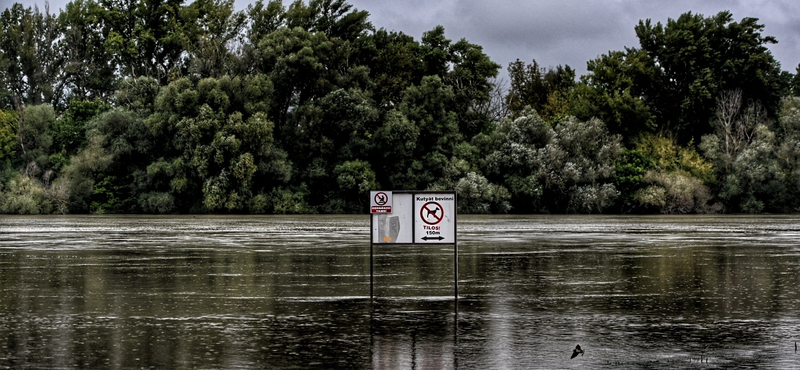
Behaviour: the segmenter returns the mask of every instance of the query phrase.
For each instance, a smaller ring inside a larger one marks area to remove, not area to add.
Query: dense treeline
[[[570,66],[547,68],[517,60],[508,66],[509,84],[496,80],[501,66],[490,60],[479,45],[448,39],[442,26],[425,32],[421,40],[371,25],[367,14],[340,0],[298,1],[286,6],[280,1],[258,2],[237,13],[231,0],[196,0],[187,5],[181,0],[74,0],[57,14],[15,4],[0,14],[0,213],[365,213],[370,189],[456,189],[461,212],[680,213],[723,212],[794,212],[800,209],[800,101],[797,75],[783,71],[766,46],[777,41],[761,34],[764,27],[751,17],[736,22],[728,11],[709,17],[687,13],[664,24],[642,21],[634,27],[641,46],[612,51],[588,62],[588,74],[579,78]]]

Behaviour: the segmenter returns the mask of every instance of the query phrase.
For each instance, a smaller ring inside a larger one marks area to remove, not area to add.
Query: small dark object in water
[[[585,352],[581,349],[580,345],[576,345],[576,347],[573,351],[571,358],[571,359],[576,357],[579,355],[577,354],[583,355],[584,353]]]

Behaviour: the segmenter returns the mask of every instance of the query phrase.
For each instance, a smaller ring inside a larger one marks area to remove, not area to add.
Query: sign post
[[[405,245],[423,244],[442,245],[453,245],[454,251],[454,284],[456,307],[457,313],[458,287],[458,257],[457,234],[457,193],[453,191],[371,191],[370,196],[370,211],[371,215],[370,224],[371,231],[370,248],[370,299],[373,299],[374,275],[373,253],[374,245],[390,244]]]

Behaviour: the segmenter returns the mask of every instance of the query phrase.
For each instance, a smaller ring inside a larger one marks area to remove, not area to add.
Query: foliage
[[[644,210],[650,209],[661,213],[670,214],[701,213],[708,213],[719,211],[718,205],[710,205],[709,202],[712,198],[709,189],[696,178],[683,171],[664,171],[652,170],[647,172],[643,179],[644,182],[650,185],[635,192],[633,197]]]
[[[457,183],[454,188],[458,194],[458,212],[463,213],[506,213],[512,208],[508,202],[510,195],[508,191],[502,186],[490,183],[486,178],[474,172],[469,172],[462,178]]]
[[[653,134],[647,134],[640,137],[636,144],[636,151],[647,165],[647,170],[635,188],[629,190],[632,195],[634,210],[641,212],[657,212],[670,214],[677,213],[706,213],[719,211],[721,206],[716,203],[710,203],[713,199],[710,187],[716,184],[716,178],[713,165],[702,157],[693,148],[680,146],[673,140],[664,136]]]
[[[715,99],[720,92],[740,88],[745,94],[745,100],[759,100],[770,116],[775,117],[783,88],[780,67],[765,45],[777,42],[773,37],[760,35],[765,27],[754,18],[744,18],[739,22],[734,22],[731,12],[724,11],[707,18],[699,14],[685,13],[675,20],[670,19],[665,26],[660,23],[654,25],[649,21],[640,21],[635,29],[642,48],[654,61],[658,61],[657,78],[654,82],[661,85],[660,94],[654,96],[653,105],[661,118],[676,131],[680,140],[685,142],[693,138],[697,140],[710,131],[710,122],[714,112]],[[685,63],[690,59],[694,63]]]
[[[549,68],[517,61],[508,65],[509,86],[496,78],[500,66],[485,54],[482,46],[448,36],[442,26],[433,27],[419,38],[373,26],[367,13],[342,0],[258,1],[237,12],[232,0],[72,0],[59,15],[14,3],[0,14],[0,212],[9,213],[353,213],[366,212],[368,191],[378,188],[405,190],[456,190],[464,213],[546,212],[597,213],[797,212],[800,206],[800,102],[786,94],[798,95],[798,76],[782,71],[766,47],[777,40],[761,34],[765,27],[750,17],[735,23],[728,11],[709,17],[688,13],[662,24],[643,19],[634,29],[640,45],[606,53],[587,63],[588,74],[578,79],[570,66]]]
[[[581,78],[581,83],[576,86],[572,111],[578,117],[585,119],[596,117],[606,123],[610,132],[622,135],[631,144],[640,135],[653,132],[656,127],[656,117],[650,104],[645,98],[653,81],[652,61],[645,51],[631,49],[624,51],[613,51],[587,63],[589,74]]]
[[[517,114],[528,108],[544,113],[544,117],[550,120],[556,120],[561,118],[566,114],[559,107],[559,100],[570,93],[575,84],[575,70],[568,66],[563,67],[559,65],[555,68],[548,69],[540,67],[534,59],[531,64],[526,66],[524,62],[517,60],[509,64],[508,70],[510,81],[510,89],[506,97],[506,103],[510,111]]]
[[[620,156],[615,163],[614,184],[621,194],[620,201],[621,211],[629,211],[635,208],[634,195],[646,186],[644,178],[648,171],[654,167],[656,161],[652,158],[647,156],[639,150],[634,149],[632,150],[625,150]],[[650,204],[652,201],[646,200],[642,203]],[[652,194],[652,190],[645,193]],[[659,202],[655,202],[657,206]]]
[[[214,211],[242,211],[255,194],[254,189],[256,185],[264,186],[270,183],[282,183],[290,177],[283,152],[274,147],[273,125],[264,111],[267,106],[255,102],[269,98],[271,92],[270,85],[261,74],[252,77],[238,78],[224,77],[219,79],[207,78],[195,83],[188,79],[178,79],[165,88],[156,101],[155,112],[148,120],[149,130],[159,138],[172,138],[162,145],[170,149],[163,152],[175,168],[168,173],[170,190],[177,199],[179,206]],[[202,193],[202,205],[195,203],[192,195]],[[165,191],[166,181],[159,190]]]
[[[7,161],[15,157],[18,146],[18,138],[14,129],[17,125],[17,114],[12,111],[8,111],[0,110],[0,161]]]
[[[711,121],[714,116],[715,100],[721,92],[738,89],[744,92],[744,101],[760,101],[769,117],[776,117],[781,95],[787,90],[789,80],[766,46],[777,41],[771,36],[762,36],[763,26],[754,18],[745,18],[735,23],[731,12],[723,11],[709,18],[688,12],[675,19],[669,19],[666,24],[654,23],[649,19],[642,21],[634,28],[641,47],[610,52],[588,63],[589,74],[583,80],[580,103],[576,105],[576,114],[582,118],[596,116],[607,122],[612,131],[633,139],[640,133],[654,132],[658,130],[671,132],[681,145],[699,141],[702,136],[711,132]]]
[[[751,107],[740,107],[735,111],[736,119],[730,124],[720,124],[715,134],[704,136],[701,146],[706,156],[717,164],[720,169],[719,197],[726,202],[732,212],[758,213],[765,212],[787,212],[795,210],[798,204],[793,196],[796,192],[797,186],[793,180],[794,164],[794,147],[797,140],[793,122],[794,108],[795,103],[793,98],[783,99],[783,104],[777,134],[766,121],[759,118],[760,111]],[[731,132],[730,127],[739,127],[743,129]]]
[[[111,56],[111,61],[125,76],[136,77],[144,76],[153,78],[163,85],[169,81],[170,74],[183,72],[186,68],[184,56],[186,45],[194,41],[198,36],[192,32],[190,7],[183,7],[181,0],[151,0],[137,1],[115,0],[98,0],[102,10],[102,19],[105,51]]]
[[[21,165],[27,168],[28,175],[33,176],[37,175],[49,168],[48,156],[53,142],[52,126],[56,119],[55,112],[52,106],[48,105],[33,105],[25,107],[17,124],[16,133],[19,146]]]
[[[60,104],[65,82],[61,75],[64,59],[63,54],[54,46],[62,33],[62,28],[57,20],[57,16],[49,13],[49,6],[43,14],[38,7],[25,9],[20,3],[15,3],[0,14],[0,23],[3,31],[0,35],[0,83],[0,107],[22,110],[25,105]]]
[[[622,152],[620,137],[609,134],[602,122],[596,119],[583,122],[569,116],[553,127],[532,110],[515,119],[504,121],[493,135],[483,144],[492,147],[483,165],[483,171],[489,175],[489,179],[504,184],[511,194],[512,204],[520,208],[514,210],[520,212],[543,211],[556,212],[600,212],[612,205],[619,193],[611,182],[615,161]]]
[[[25,214],[38,214],[43,213],[43,207],[44,203],[42,186],[34,179],[30,177],[19,174],[7,182],[0,196],[0,212],[4,213]]]
[[[67,156],[76,154],[77,150],[86,145],[86,131],[85,127],[88,121],[105,110],[110,109],[108,105],[97,100],[78,100],[76,99],[71,101],[66,110],[53,125],[53,150],[62,153]]]
[[[58,20],[63,28],[63,39],[59,40],[58,47],[64,58],[64,65],[63,69],[65,86],[68,90],[69,101],[76,100],[98,100],[106,103],[114,92],[118,78],[115,73],[116,66],[112,61],[114,55],[106,50],[105,42],[107,33],[97,25],[102,24],[107,13],[105,9],[95,0],[76,0],[66,4],[65,10],[59,15]]]
[[[339,188],[339,197],[337,197],[338,207],[334,207],[328,206],[327,212],[337,211],[335,213],[357,213],[365,208],[370,191],[379,188],[379,186],[375,179],[375,174],[372,170],[368,162],[360,160],[348,161],[336,166],[333,172],[336,177],[336,182]]]

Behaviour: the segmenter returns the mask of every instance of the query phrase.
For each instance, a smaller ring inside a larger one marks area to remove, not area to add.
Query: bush
[[[458,211],[461,213],[507,213],[511,208],[508,202],[510,195],[504,187],[490,183],[486,178],[474,172],[470,172],[464,177],[459,180],[455,188],[458,195]]]
[[[138,204],[145,213],[166,214],[174,211],[175,207],[175,202],[173,197],[171,194],[164,192],[149,192],[139,196],[138,200]]]
[[[651,170],[645,176],[643,181],[652,185],[638,191],[634,197],[643,209],[657,209],[660,213],[669,214],[704,213],[721,212],[721,205],[708,205],[712,197],[710,190],[695,177],[685,172],[679,171],[668,172]]]

